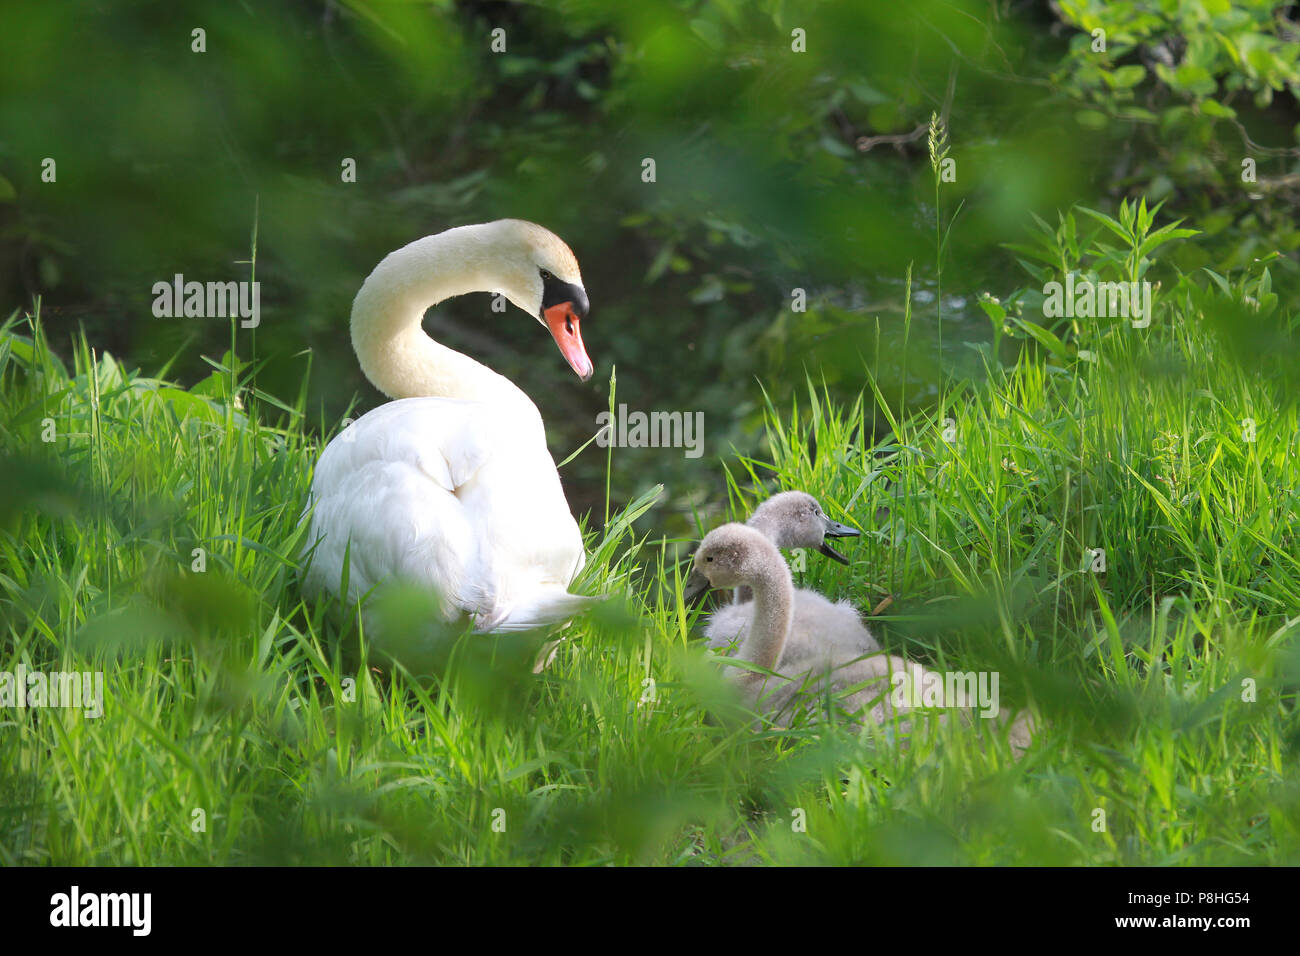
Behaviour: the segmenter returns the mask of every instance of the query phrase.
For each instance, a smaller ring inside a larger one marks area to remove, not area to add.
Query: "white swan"
[[[584,382],[593,372],[579,330],[589,304],[575,257],[563,241],[541,226],[518,220],[457,227],[410,243],[385,257],[364,282],[352,305],[351,340],[363,371],[376,388],[395,400],[363,416],[328,443],[316,468],[308,507],[313,509],[307,547],[315,549],[302,586],[308,594],[339,591],[347,559],[347,599],[356,602],[382,581],[407,582],[435,592],[447,622],[467,617],[478,631],[518,631],[566,620],[593,600],[568,593],[567,588],[584,563],[583,540],[566,501],[537,408],[515,384],[465,355],[434,342],[420,327],[425,310],[447,298],[476,291],[497,292],[547,327],[568,363]]]
[[[726,524],[708,533],[695,555],[695,565],[714,587],[727,588],[748,585],[755,594],[748,622],[730,656],[773,672],[777,677],[748,669],[729,668],[747,706],[759,708],[780,722],[788,722],[798,711],[811,711],[828,690],[843,711],[860,719],[867,715],[878,724],[912,710],[915,691],[930,685],[935,677],[923,665],[894,655],[854,653],[871,636],[856,615],[827,614],[830,602],[798,604],[790,570],[773,543],[765,535],[746,525]],[[1009,732],[1014,754],[1020,755],[1032,739],[1033,725],[1026,713],[1012,723]]]

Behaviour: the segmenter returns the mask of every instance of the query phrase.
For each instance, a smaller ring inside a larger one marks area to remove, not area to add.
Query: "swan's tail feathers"
[[[490,617],[476,616],[475,630],[487,633],[499,633],[523,631],[546,627],[565,622],[605,599],[607,595],[589,596],[571,594],[559,588],[541,592]]]

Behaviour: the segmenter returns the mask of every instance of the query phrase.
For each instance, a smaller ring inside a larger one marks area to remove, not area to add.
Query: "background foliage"
[[[1033,212],[1049,220],[1076,201],[1100,207],[1141,194],[1196,223],[1211,240],[1177,252],[1180,265],[1239,269],[1264,252],[1295,250],[1297,36],[1284,5],[1263,2],[1135,3],[842,3],[730,2],[356,3],[81,3],[26,6],[6,13],[0,56],[0,304],[25,307],[41,293],[54,347],[66,350],[77,327],[129,365],[195,382],[231,343],[224,322],[152,318],[150,286],[179,272],[198,280],[246,278],[255,227],[264,325],[238,334],[241,355],[265,359],[257,385],[284,400],[293,395],[312,349],[312,422],[334,423],[357,395],[364,410],[380,400],[358,372],[345,333],[351,299],[368,270],[391,248],[454,224],[515,215],[548,224],[577,250],[594,307],[586,335],[598,375],[582,388],[529,321],[490,313],[486,294],[446,304],[426,321],[431,332],[518,380],[541,406],[560,459],[593,433],[610,368],[620,368],[620,396],[635,408],[705,410],[708,460],[754,446],[760,378],[780,395],[807,370],[846,398],[863,387],[862,363],[884,359],[883,375],[909,379],[902,400],[931,402],[942,368],[972,369],[964,343],[989,337],[974,297],[1010,293],[1020,282],[1002,243],[1020,238]],[[672,510],[714,499],[720,489],[700,466],[651,452],[641,463],[667,482]],[[922,128],[934,111],[946,118],[957,175],[938,200]],[[918,307],[913,335],[937,343],[941,310],[945,349],[913,347],[907,370],[889,360],[901,351],[904,275],[911,264]],[[598,456],[581,456],[565,473],[579,507],[591,506],[603,484]],[[942,309],[936,306],[936,223],[945,229]],[[1241,183],[1241,158],[1258,160],[1258,183]],[[58,183],[40,181],[42,158],[57,160]],[[808,291],[809,312],[789,311],[794,288]],[[357,160],[357,183],[341,182],[342,158]],[[1091,30],[1107,29],[1107,52],[1092,53]],[[491,30],[506,30],[507,52],[490,52]],[[192,53],[191,29],[202,26],[208,52]],[[641,182],[643,158],[656,159],[657,182]],[[805,30],[807,53],[792,52],[794,29]]]

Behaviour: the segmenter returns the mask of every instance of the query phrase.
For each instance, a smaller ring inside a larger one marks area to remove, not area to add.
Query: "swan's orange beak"
[[[595,369],[586,352],[580,333],[580,319],[571,302],[563,302],[542,310],[545,321],[561,353],[575,373],[584,381],[590,379]]]

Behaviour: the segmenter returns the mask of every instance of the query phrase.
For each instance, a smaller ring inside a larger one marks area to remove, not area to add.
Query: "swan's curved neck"
[[[794,588],[791,572],[774,548],[771,559],[763,562],[761,568],[748,583],[754,594],[754,614],[751,626],[737,656],[769,670],[774,669],[780,660],[793,619]],[[763,676],[750,672],[744,672],[749,678],[761,681]]]
[[[387,255],[366,279],[354,300],[351,317],[351,339],[362,370],[374,386],[393,399],[426,396],[479,400],[528,399],[514,383],[467,356],[432,340],[421,327],[425,311],[447,298],[478,291],[498,292],[504,285],[489,226],[460,226],[413,242]]]

